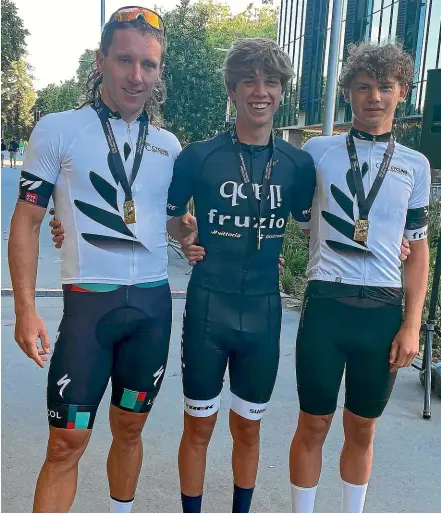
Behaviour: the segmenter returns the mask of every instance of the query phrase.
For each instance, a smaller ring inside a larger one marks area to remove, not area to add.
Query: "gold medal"
[[[355,222],[354,241],[360,242],[362,243],[366,243],[368,238],[369,222],[368,220],[364,220],[360,219]]]
[[[124,210],[124,222],[127,224],[132,224],[136,223],[136,219],[135,206],[134,200],[128,200],[126,201],[125,201],[123,206]]]

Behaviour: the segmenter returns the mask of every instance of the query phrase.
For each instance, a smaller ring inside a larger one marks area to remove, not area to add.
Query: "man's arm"
[[[403,277],[405,301],[405,310],[403,323],[401,328],[393,342],[390,354],[391,373],[402,367],[410,365],[413,359],[419,350],[419,336],[422,318],[422,312],[426,295],[429,267],[429,251],[427,239],[423,239],[411,243],[411,252],[404,264]]]
[[[428,241],[427,238],[420,241],[411,243],[411,253],[404,264],[404,282],[405,304],[405,310],[403,326],[407,326],[419,331],[421,326],[421,322],[422,312],[427,291],[427,287],[429,268],[429,252]]]
[[[200,166],[197,153],[194,149],[194,145],[190,145],[183,150],[175,161],[172,179],[168,193],[167,209],[167,213],[171,218],[167,223],[167,230],[169,234],[181,244],[182,250],[188,259],[190,264],[193,265],[198,261],[203,259],[205,253],[204,249],[196,244],[198,239],[196,218],[189,214],[187,205],[194,194],[198,175],[200,171]]]
[[[32,205],[22,201],[18,201],[11,221],[9,242],[8,247],[8,258],[14,294],[15,309],[20,311],[30,308],[35,308],[35,303],[34,299],[37,269],[39,244],[39,236],[40,226],[44,216],[45,212],[44,208]]]
[[[46,209],[18,200],[11,223],[8,250],[8,257],[14,296],[14,302],[16,317],[15,338],[25,354],[36,362],[40,367],[44,366],[41,355],[50,351],[49,340],[46,328],[35,308],[35,290],[38,259],[40,226]],[[39,353],[35,341],[40,337],[43,351]]]
[[[167,221],[167,231],[170,236],[181,244],[182,244],[184,239],[188,237],[191,233],[197,232],[197,227],[196,218],[188,212],[181,216],[173,217]]]
[[[196,218],[188,213],[187,213],[182,216],[171,218],[167,223],[167,230],[170,235],[181,244],[181,248],[188,260],[190,265],[193,266],[204,258],[205,254],[204,248],[198,245],[198,236]]]

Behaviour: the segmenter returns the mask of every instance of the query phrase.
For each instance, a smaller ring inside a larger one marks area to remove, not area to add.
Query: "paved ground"
[[[365,512],[439,512],[441,508],[440,470],[441,454],[441,399],[433,398],[433,420],[425,421],[421,418],[422,392],[415,369],[407,369],[400,372],[391,401],[378,426],[373,474]],[[33,489],[45,452],[47,429],[45,414],[45,385],[47,369],[41,370],[23,355],[13,340],[14,318],[11,298],[2,298],[2,512],[29,512],[32,506]],[[173,328],[169,364],[160,394],[144,433],[145,458],[133,512],[180,512],[176,457],[182,425],[182,401],[180,375],[179,346],[184,300],[174,300]],[[295,336],[298,322],[298,312],[285,311],[283,320],[280,369],[273,397],[262,426],[262,446],[259,476],[253,506],[254,512],[290,512],[287,455],[298,411],[293,360]],[[107,415],[108,391],[98,413],[93,437],[80,465],[79,486],[73,512],[108,512],[108,492],[105,471],[105,462],[110,442]],[[229,399],[227,379],[219,421],[210,448],[203,508],[208,512],[228,512],[231,508],[232,479],[230,469],[231,443],[228,430],[228,413]],[[338,474],[338,457],[342,442],[341,417],[344,393],[342,389],[335,421],[324,451],[324,467],[317,499],[317,512],[340,512],[340,482]],[[50,247],[50,239],[43,229],[38,287],[59,287],[56,259],[58,254]],[[18,170],[3,169],[2,174],[2,233],[5,240],[16,192]],[[55,336],[61,314],[61,298],[37,298],[37,307],[47,324],[51,338]],[[170,273],[172,290],[185,289],[187,265],[170,250]],[[10,286],[5,258],[6,243],[2,243],[2,287]]]

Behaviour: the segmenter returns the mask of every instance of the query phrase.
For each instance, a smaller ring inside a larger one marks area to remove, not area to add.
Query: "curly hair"
[[[161,67],[163,66],[167,46],[166,39],[163,33],[158,31],[139,21],[127,22],[107,24],[103,31],[99,50],[107,57],[108,51],[113,39],[113,36],[116,30],[135,28],[144,33],[149,33],[160,43],[162,48]],[[160,76],[154,87],[150,99],[148,99],[144,107],[149,116],[150,123],[158,128],[164,125],[160,107],[166,101],[167,93],[165,84]],[[94,103],[101,93],[101,88],[103,80],[103,73],[98,71],[96,65],[96,60],[92,65],[92,69],[88,77],[86,84],[87,91],[84,103],[78,107],[79,109],[87,105]]]
[[[353,81],[358,73],[363,73],[381,82],[392,76],[396,78],[401,85],[407,85],[411,83],[414,75],[414,62],[411,56],[403,50],[402,45],[389,43],[383,45],[365,42],[357,44],[349,44],[348,49],[349,55],[340,75],[339,80],[339,86],[343,89],[349,89]]]
[[[225,59],[221,69],[223,73],[226,86],[229,90],[235,90],[238,80],[250,73],[254,73],[257,69],[271,75],[276,75],[280,77],[283,92],[286,88],[289,81],[293,78],[294,74],[289,56],[284,52],[280,48],[275,41],[264,38],[256,37],[239,39],[233,43]]]

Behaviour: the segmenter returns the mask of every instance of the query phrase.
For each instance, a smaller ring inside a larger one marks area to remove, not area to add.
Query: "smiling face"
[[[241,78],[237,81],[235,90],[229,90],[229,96],[237,108],[237,120],[250,127],[258,128],[268,126],[272,127],[273,117],[280,104],[282,93],[282,87],[280,77],[272,75],[257,70],[254,74],[250,74]]]
[[[145,104],[152,94],[154,87],[162,74],[162,56],[163,50],[159,41],[147,32],[142,32],[135,28],[115,30],[106,56],[101,51],[97,51],[97,70],[103,73],[102,94],[103,101],[107,104],[109,108],[120,113],[121,117],[127,122],[133,121],[143,109]]]
[[[370,133],[377,134],[391,132],[395,111],[398,103],[404,101],[408,90],[408,86],[400,84],[398,80],[394,77],[390,76],[381,81],[378,80],[365,74],[358,73],[352,81],[350,87],[344,92],[346,101],[350,102],[354,118],[354,128]]]

